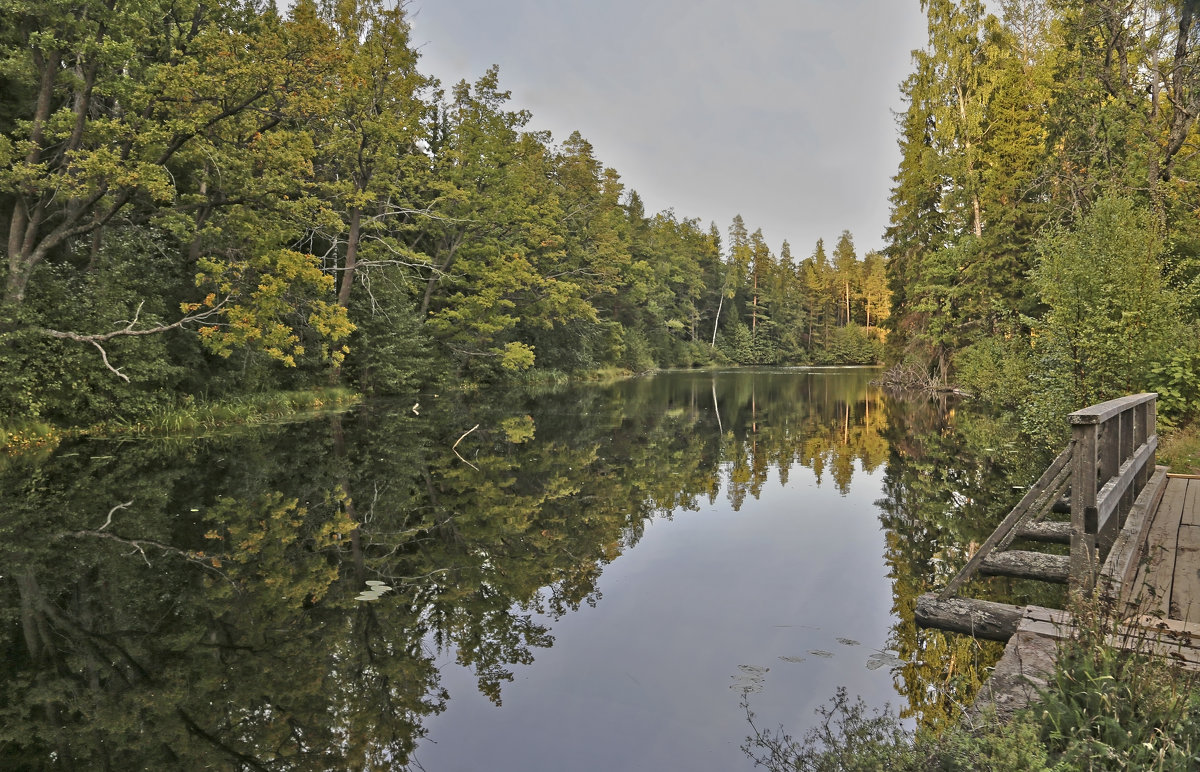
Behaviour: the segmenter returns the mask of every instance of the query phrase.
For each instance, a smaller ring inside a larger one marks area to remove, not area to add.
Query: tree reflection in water
[[[783,479],[800,466],[846,493],[856,468],[872,470],[887,462],[885,497],[880,503],[895,591],[894,647],[907,662],[895,672],[910,715],[937,724],[954,700],[968,699],[976,666],[991,655],[911,627],[916,594],[944,580],[999,516],[990,498],[1010,496],[1011,475],[1028,474],[1018,454],[991,451],[1015,440],[1002,426],[949,409],[888,400],[868,385],[872,371],[732,373],[676,373],[601,386],[422,399],[421,416],[401,406],[369,405],[353,413],[212,437],[138,442],[79,442],[46,459],[0,458],[6,515],[0,520],[0,612],[5,618],[0,754],[12,768],[161,768],[274,769],[391,768],[405,763],[422,733],[422,723],[448,703],[430,648],[453,649],[460,663],[473,669],[480,690],[498,705],[515,668],[555,642],[549,624],[582,605],[600,602],[597,580],[604,566],[635,546],[652,518],[678,516],[724,494],[735,509],[759,494],[772,469]],[[355,600],[371,581],[391,588],[374,600]]]

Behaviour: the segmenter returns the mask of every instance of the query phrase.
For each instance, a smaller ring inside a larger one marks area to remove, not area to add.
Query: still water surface
[[[175,768],[264,769],[421,768],[428,770],[746,769],[747,708],[761,725],[803,734],[840,685],[877,707],[889,702],[910,721],[935,725],[970,692],[995,651],[912,627],[914,597],[953,573],[1037,467],[1005,424],[940,403],[892,401],[868,384],[874,370],[669,373],[612,384],[458,398],[425,396],[421,405],[366,405],[355,412],[209,438],[77,443],[46,457],[0,460],[8,511],[0,522],[0,612],[6,617],[0,756],[23,768]],[[1022,598],[1022,585],[991,583],[982,592]]]

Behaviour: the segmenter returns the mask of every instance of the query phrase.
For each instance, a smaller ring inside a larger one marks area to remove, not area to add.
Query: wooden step
[[[1037,541],[1070,544],[1071,526],[1070,522],[1048,521],[1042,521],[1026,524],[1016,532],[1018,537]]]
[[[988,555],[979,566],[982,574],[1035,579],[1048,582],[1067,583],[1069,576],[1069,555],[1052,555],[1039,552],[1019,550],[1008,550]]]

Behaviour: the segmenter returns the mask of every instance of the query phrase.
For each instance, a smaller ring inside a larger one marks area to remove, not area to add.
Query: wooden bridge
[[[1146,393],[1109,401],[1069,414],[1073,438],[1021,500],[943,590],[919,597],[916,614],[918,624],[1009,643],[981,700],[1007,712],[1027,702],[1053,669],[1057,642],[1074,634],[1074,621],[1068,611],[1035,606],[1022,607],[959,596],[960,589],[976,574],[1013,576],[1068,584],[1072,595],[1085,596],[1094,592],[1114,617],[1109,645],[1166,657],[1181,667],[1200,670],[1200,478],[1169,475],[1165,467],[1156,466],[1156,394]],[[1018,539],[1033,543],[1070,543],[1069,555],[1009,548]]]

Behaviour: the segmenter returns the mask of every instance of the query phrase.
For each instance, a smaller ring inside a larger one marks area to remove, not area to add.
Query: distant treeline
[[[895,179],[887,251],[893,302],[892,356],[926,367],[935,381],[956,383],[1005,403],[1027,407],[1028,429],[1044,430],[1067,411],[1130,391],[1157,390],[1166,419],[1178,421],[1200,413],[1200,187],[1200,144],[1195,120],[1200,113],[1200,31],[1196,3],[1183,0],[1005,0],[991,5],[1003,18],[987,14],[981,0],[923,0],[928,19],[928,46],[913,53],[913,72],[902,85],[908,108],[898,116],[903,157]]]
[[[496,69],[447,90],[420,70],[402,3],[297,1],[284,18],[269,4],[235,0],[22,2],[9,5],[0,37],[0,217],[5,253],[0,322],[0,415],[81,423],[163,408],[188,395],[219,396],[340,381],[374,393],[405,393],[441,378],[488,383],[532,368],[566,373],[615,367],[631,370],[716,363],[863,363],[879,361],[890,298],[880,254],[858,258],[848,231],[829,258],[820,242],[808,259],[795,262],[785,241],[776,255],[738,215],[726,232],[666,212],[651,216],[578,132],[560,143],[528,126],[530,113],[510,106]]]

